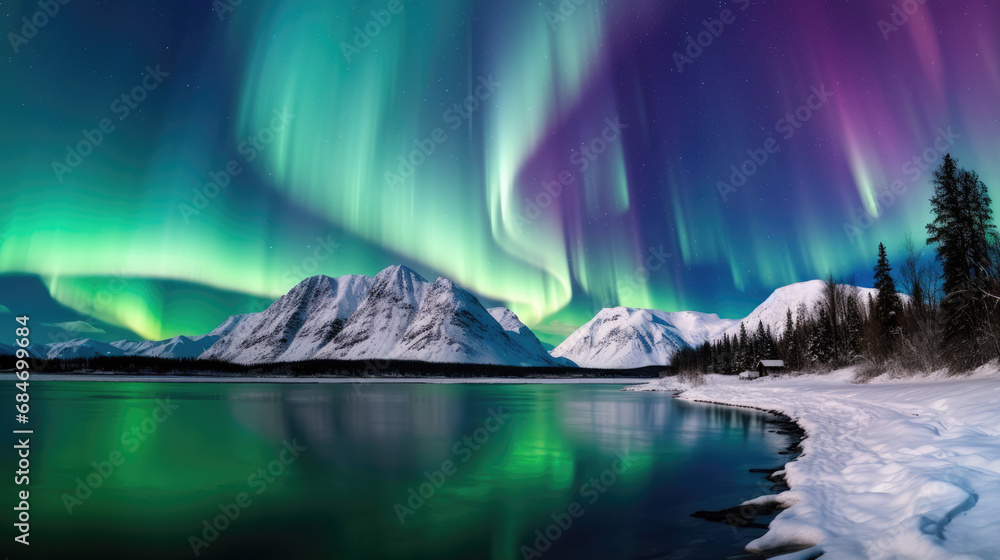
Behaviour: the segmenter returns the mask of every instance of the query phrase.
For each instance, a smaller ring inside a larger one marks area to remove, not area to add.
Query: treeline
[[[145,375],[261,377],[288,377],[292,378],[331,377],[369,378],[390,377],[417,378],[429,377],[516,378],[656,378],[666,369],[660,366],[626,370],[606,370],[565,367],[529,367],[469,364],[448,364],[393,360],[342,361],[338,360],[317,360],[246,365],[215,360],[177,359],[133,356],[98,356],[92,358],[58,359],[47,360],[31,358],[29,364],[31,373],[63,373]]]
[[[764,325],[741,325],[739,335],[678,352],[673,363],[682,371],[730,374],[752,369],[760,359],[782,359],[792,371],[822,371],[862,364],[861,376],[871,377],[890,370],[903,372],[928,371],[947,368],[954,372],[968,371],[1000,357],[1000,242],[987,188],[974,171],[959,168],[956,160],[947,154],[934,174],[933,221],[927,225],[928,244],[925,250],[933,253],[934,259],[926,259],[907,235],[903,259],[895,278],[884,245],[880,243],[875,268],[875,295],[865,295],[852,283],[827,278],[821,300],[810,309],[803,305],[787,311],[783,328],[776,334]],[[908,295],[901,298],[899,288]]]

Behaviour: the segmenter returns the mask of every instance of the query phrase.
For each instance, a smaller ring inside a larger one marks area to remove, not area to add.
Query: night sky
[[[542,1],[252,0],[153,0],[141,2],[71,0],[50,17],[36,1],[0,1],[4,33],[0,95],[0,274],[8,275],[1,311],[27,312],[47,296],[88,320],[154,338],[207,332],[230,314],[260,310],[307,275],[373,274],[391,264],[404,263],[430,279],[446,275],[492,304],[508,305],[549,344],[557,342],[603,307],[620,305],[744,316],[776,287],[832,274],[868,285],[880,240],[898,261],[906,233],[922,244],[929,216],[930,172],[944,149],[978,172],[1000,201],[1000,5],[992,0],[905,2],[909,16],[889,2],[869,0],[583,1]],[[16,288],[41,281],[43,297],[30,300]]]

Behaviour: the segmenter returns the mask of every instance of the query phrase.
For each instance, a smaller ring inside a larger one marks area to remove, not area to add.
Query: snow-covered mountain
[[[157,341],[138,341],[124,340],[107,343],[84,338],[79,338],[64,342],[45,345],[43,355],[48,359],[62,359],[89,358],[99,356],[135,356],[169,358],[197,358],[231,329],[240,323],[248,315],[237,315],[231,317],[208,334],[195,336],[179,336],[169,339]],[[4,350],[0,348],[0,355]]]
[[[47,359],[64,359],[91,358],[101,356],[121,356],[125,353],[111,344],[84,338],[79,338],[68,341],[47,345]]]
[[[582,367],[631,368],[653,365],[668,365],[677,350],[688,346],[697,347],[704,343],[721,339],[723,335],[738,336],[741,322],[751,333],[761,321],[777,337],[784,332],[787,310],[791,309],[793,316],[797,321],[798,309],[803,303],[810,312],[823,299],[826,282],[819,280],[812,280],[779,288],[744,319],[720,319],[717,315],[686,311],[673,313],[620,307],[604,309],[552,351],[553,357],[566,357]],[[877,295],[876,289],[842,286],[843,289],[856,289],[863,302]]]
[[[466,363],[533,366],[573,366],[572,362],[551,357],[533,333],[510,310],[501,307],[487,310],[474,295],[442,277],[432,284],[405,266],[391,266],[375,276],[312,277],[302,281],[262,312],[232,316],[206,335],[180,336],[160,341],[119,341],[107,343],[82,338],[41,347],[46,358],[86,358],[98,356],[135,356],[214,359],[246,364],[314,359],[392,359],[447,363]],[[0,354],[13,354],[15,349],[0,344]]]
[[[357,308],[371,286],[372,278],[365,276],[346,276],[335,278],[320,275],[305,279],[276,301],[263,312],[247,314],[214,344],[198,357],[202,359],[214,359],[239,363],[254,363],[303,360],[310,358],[340,332],[346,320]]]
[[[200,335],[191,337],[183,336],[178,336],[170,339],[158,341],[117,341],[109,344],[120,350],[123,355],[168,358],[197,358],[217,341],[220,337],[211,335]]]
[[[717,315],[691,312],[670,313],[653,310],[617,307],[603,309],[589,322],[572,334],[551,352],[554,357],[566,358],[583,367],[625,369],[670,364],[673,355],[682,348],[699,345],[731,325],[731,320],[720,319]]]
[[[211,336],[221,337],[227,334],[239,325],[244,320],[252,315],[250,312],[246,314],[240,314],[231,316],[210,332],[207,334]]]
[[[748,333],[752,333],[762,321],[766,330],[769,326],[774,336],[779,336],[784,333],[786,321],[786,313],[790,308],[794,320],[798,321],[798,312],[800,305],[804,304],[807,310],[811,312],[817,303],[823,300],[826,282],[819,280],[812,280],[782,287],[777,289],[745,318],[736,321],[723,332],[731,338],[739,335],[740,323],[744,324]],[[857,289],[862,301],[866,302],[869,295],[873,297],[877,296],[877,290],[870,288],[852,288]],[[842,287],[846,289],[851,289],[850,285]],[[723,337],[721,332],[715,339]]]
[[[557,365],[529,330],[508,310],[510,316],[496,311],[507,323],[503,326],[472,294],[444,278],[439,278],[432,284],[405,266],[394,266],[380,271],[367,295],[344,325],[340,333],[314,355],[315,359],[393,359],[448,363],[466,363],[547,366]]]
[[[724,319],[713,313],[705,313],[690,311],[674,312],[662,313],[663,317],[672,325],[677,328],[682,338],[690,347],[695,347],[722,337],[722,333],[731,328],[734,324],[738,325],[738,321],[731,319]]]
[[[532,355],[542,353],[546,356],[551,356],[537,337],[527,326],[523,324],[514,312],[505,307],[494,307],[487,310],[506,332],[507,336]],[[558,365],[572,367],[577,365],[566,358],[551,357]]]
[[[512,339],[508,332],[478,300],[475,296],[444,278],[439,278],[428,289],[415,315],[397,344],[388,354],[388,358],[446,363],[466,363],[533,366],[552,366],[557,365],[535,338],[538,347],[533,349],[522,345],[530,342],[518,333],[519,341]]]
[[[418,308],[431,285],[418,274],[405,266],[394,266],[383,270],[375,276],[373,285],[355,311],[347,320],[339,334],[315,354],[315,359],[344,359],[348,360],[388,358],[417,314]]]
[[[48,358],[80,358],[100,356],[137,356],[214,359],[246,364],[314,359],[392,359],[447,363],[466,363],[535,366],[574,366],[569,362],[551,357],[532,332],[510,310],[503,308],[486,309],[474,295],[442,277],[432,284],[406,266],[392,266],[374,276],[312,277],[304,280],[262,312],[232,316],[207,335],[177,337],[161,341],[121,341],[105,343],[87,339],[78,339],[44,347]],[[0,346],[0,355],[8,349]]]

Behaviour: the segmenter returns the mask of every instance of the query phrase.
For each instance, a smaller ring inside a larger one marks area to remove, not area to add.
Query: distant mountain
[[[33,343],[40,345],[67,341],[74,338],[83,337],[108,342],[117,340],[142,338],[138,334],[128,329],[105,323],[60,303],[53,298],[49,289],[40,277],[35,275],[0,273],[0,308],[5,308],[18,315],[26,313],[30,314],[30,337]],[[3,340],[4,344],[14,344],[10,338]]]
[[[397,344],[388,354],[389,358],[444,363],[465,363],[530,366],[553,366],[557,364],[534,338],[538,346],[532,349],[523,333],[515,334],[519,339],[513,340],[506,329],[481,304],[475,296],[444,278],[439,278],[428,289],[415,315]]]
[[[91,358],[101,356],[121,356],[126,354],[123,351],[109,343],[102,342],[90,339],[80,338],[68,341],[47,345],[47,359],[64,359]]]
[[[551,357],[549,352],[537,337],[527,326],[523,324],[514,312],[505,307],[494,307],[487,310],[506,332],[507,336],[531,354],[543,354]],[[576,365],[568,359],[552,357],[556,364],[561,366],[572,367]]]
[[[717,315],[687,311],[671,312],[621,307],[604,309],[550,352],[511,310],[499,306],[487,310],[473,294],[442,277],[431,283],[406,266],[391,266],[374,276],[312,277],[302,281],[263,312],[232,316],[206,335],[180,336],[161,341],[119,341],[107,343],[82,338],[30,349],[34,354],[54,358],[134,355],[155,357],[216,359],[246,364],[317,359],[361,360],[390,359],[445,363],[494,364],[532,366],[573,366],[621,369],[668,365],[678,350],[721,339],[724,335],[738,336],[740,322],[751,332],[761,321],[776,336],[783,334],[787,309],[796,315],[801,304],[811,311],[823,298],[825,283],[819,279],[778,288],[748,316],[740,320],[721,319]],[[0,355],[13,355],[17,348],[0,344]],[[873,289],[857,288],[863,300],[877,292]]]
[[[432,284],[406,266],[392,266],[375,276],[313,277],[304,280],[262,312],[232,316],[207,335],[181,336],[161,341],[138,341],[124,340],[108,343],[83,338],[43,347],[48,358],[83,358],[99,356],[136,356],[213,359],[245,364],[320,359],[362,360],[367,359],[391,359],[433,362],[536,366],[573,366],[570,362],[551,357],[535,336],[510,310],[503,308],[486,309],[474,295],[442,277]],[[0,355],[8,348],[0,345]]]
[[[340,333],[314,355],[315,359],[336,359],[355,360],[388,358],[417,314],[421,302],[429,289],[430,284],[418,274],[405,266],[392,266],[378,273],[370,289],[353,314],[348,317]]]
[[[207,335],[221,337],[227,334],[235,328],[240,323],[253,314],[239,314],[231,316],[209,333]]]
[[[694,312],[666,312],[619,307],[600,311],[592,320],[575,332],[552,351],[552,356],[568,358],[582,367],[631,368],[652,365],[668,365],[679,348],[699,346],[704,343],[721,339],[725,335],[732,337],[738,336],[741,322],[752,333],[761,321],[776,337],[784,333],[787,310],[791,309],[794,319],[798,320],[798,309],[803,303],[810,312],[824,299],[825,281],[814,280],[780,287],[744,319],[720,319],[717,315]],[[863,302],[877,295],[877,289],[841,287],[845,289],[856,289]]]
[[[691,312],[669,313],[661,311],[621,307],[603,309],[589,322],[576,331],[552,351],[553,357],[566,358],[583,367],[624,369],[660,365],[669,365],[675,353],[682,348],[700,345],[720,333],[731,325],[731,320],[720,319],[717,315]]]
[[[510,316],[496,311],[507,324],[503,326],[472,294],[444,278],[439,278],[432,284],[405,266],[393,266],[375,276],[373,286],[354,314],[350,316],[340,333],[313,357],[320,359],[392,359],[447,363],[499,364],[533,366],[552,366],[560,364],[551,358],[531,332],[508,310]]]
[[[122,340],[108,343],[82,338],[45,346],[45,358],[50,359],[62,359],[89,358],[99,356],[135,356],[169,358],[196,358],[209,348],[231,329],[240,323],[248,315],[238,315],[231,317],[207,335],[189,336],[178,336],[170,339],[158,341],[142,341]]]
[[[732,319],[724,319],[713,313],[705,313],[690,311],[670,312],[663,313],[663,317],[672,325],[677,328],[685,342],[692,347],[696,347],[708,342],[721,338],[723,332],[739,322]]]
[[[791,309],[794,320],[798,320],[798,311],[801,304],[805,305],[807,310],[811,312],[817,303],[821,302],[824,298],[825,282],[821,280],[812,280],[782,287],[777,289],[745,318],[733,322],[731,326],[723,332],[731,338],[739,336],[740,323],[744,324],[748,333],[752,333],[762,321],[766,330],[769,326],[774,337],[784,334],[787,310]],[[852,288],[857,290],[863,302],[867,302],[868,296],[877,297],[877,290],[870,288]],[[851,286],[841,286],[848,290]],[[722,338],[721,334],[714,338]],[[901,294],[903,298],[909,297]]]
[[[120,350],[123,355],[168,358],[197,358],[216,342],[220,337],[209,335],[200,335],[191,337],[183,336],[178,336],[171,339],[159,341],[117,341],[109,344]]]
[[[302,360],[311,358],[322,347],[331,341],[341,330],[348,317],[352,315],[371,287],[372,278],[364,276],[347,276],[335,278],[320,275],[305,279],[262,312],[242,315],[217,342],[199,356],[203,359],[214,359],[248,364],[253,363]]]

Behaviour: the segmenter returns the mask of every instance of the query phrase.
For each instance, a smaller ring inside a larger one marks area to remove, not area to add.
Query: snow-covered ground
[[[903,380],[881,379],[862,385],[851,383],[852,369],[827,374],[742,381],[722,376],[706,376],[705,384],[692,387],[670,377],[626,390],[681,390],[680,398],[777,410],[791,417],[807,432],[802,455],[785,467],[790,490],[773,497],[785,508],[770,525],[768,533],[747,545],[750,552],[804,549],[778,556],[782,560],[822,558],[837,559],[1000,559],[1000,367],[993,365],[966,377],[931,376]]]

